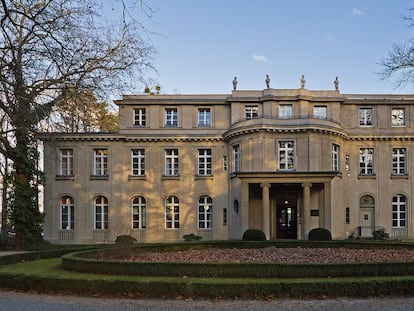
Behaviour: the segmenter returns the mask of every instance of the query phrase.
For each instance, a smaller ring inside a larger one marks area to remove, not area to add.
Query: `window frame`
[[[281,171],[294,171],[296,168],[296,163],[295,159],[296,155],[296,147],[295,140],[288,139],[286,140],[278,140],[277,143],[278,170]],[[285,147],[280,144],[291,144],[291,146]],[[286,155],[283,158],[282,155]],[[291,161],[288,160],[291,159]]]
[[[207,195],[203,195],[198,198],[197,203],[197,225],[199,230],[209,230],[213,229],[213,201],[211,197]]]
[[[176,196],[172,195],[166,198],[164,203],[165,207],[165,229],[179,229],[180,227],[180,211],[179,200]]]
[[[407,222],[407,209],[408,205],[407,202],[407,198],[405,195],[401,194],[397,194],[392,197],[392,228],[407,228],[408,223]],[[404,199],[403,201],[400,199]],[[403,209],[401,208],[404,207]]]
[[[407,158],[408,160],[407,153],[407,148],[403,147],[393,147],[392,150],[392,175],[395,176],[406,176],[408,171],[407,168]],[[399,153],[401,150],[405,150],[403,154]],[[398,153],[393,153],[396,152]]]
[[[394,127],[405,127],[406,123],[405,116],[405,109],[403,108],[391,108],[391,126]],[[398,122],[398,119],[395,119],[394,116],[396,112],[402,112],[402,117],[401,121]]]
[[[340,145],[335,143],[333,143],[332,146],[332,171],[337,172],[341,171],[340,170]]]
[[[166,107],[164,111],[164,126],[167,127],[178,127],[179,117],[178,108],[174,107]]]
[[[141,229],[146,229],[146,215],[147,205],[145,197],[139,195],[132,197],[131,201],[132,225],[132,229],[143,230]]]
[[[179,170],[179,149],[175,148],[166,148],[164,151],[164,176],[171,177],[175,177],[179,176],[180,171]]]
[[[372,147],[364,147],[359,149],[359,175],[364,176],[374,176],[375,174],[375,149]],[[362,157],[366,157],[366,160],[363,158]]]
[[[131,176],[145,176],[146,174],[146,169],[145,164],[146,166],[145,152],[145,148],[132,148],[131,151]],[[134,152],[138,152],[138,154],[134,154]]]
[[[241,170],[241,147],[239,143],[232,145],[232,172],[240,172]]]
[[[94,230],[107,230],[109,227],[109,202],[107,198],[105,196],[99,195],[94,198]]]
[[[134,127],[146,127],[146,108],[142,107],[137,107],[139,108],[133,108],[133,123]]]
[[[66,195],[61,197],[59,201],[60,219],[60,230],[74,230],[75,226],[75,206],[73,198],[70,196]],[[66,219],[64,221],[64,219],[65,214],[66,215]],[[65,200],[65,203],[63,203],[63,200]],[[63,210],[66,209],[66,211]]]
[[[317,119],[326,120],[327,120],[327,115],[328,111],[327,110],[327,106],[325,105],[314,105],[313,108],[313,117]]]
[[[291,104],[279,104],[279,108],[278,112],[279,114],[279,119],[292,119],[293,117],[293,105]]]
[[[212,114],[211,112],[211,108],[205,107],[199,107],[197,111],[198,111],[198,114],[197,127],[211,127],[211,118]]]
[[[371,107],[360,107],[359,110],[359,123],[360,127],[373,127],[374,123],[374,109]]]
[[[108,170],[108,158],[109,152],[107,148],[94,148],[93,151],[93,176],[107,176],[109,175]]]
[[[74,165],[73,161],[74,159],[74,155],[73,148],[60,148],[59,151],[59,161],[58,176],[73,176],[74,174]],[[65,151],[68,153],[64,154],[64,152]]]
[[[198,164],[197,165],[198,168],[197,173],[198,176],[212,176],[213,173],[212,168],[213,163],[212,158],[212,149],[210,148],[199,148],[197,154],[197,160]]]
[[[245,119],[248,120],[254,119],[259,117],[259,106],[257,105],[245,105],[244,108],[245,115]]]

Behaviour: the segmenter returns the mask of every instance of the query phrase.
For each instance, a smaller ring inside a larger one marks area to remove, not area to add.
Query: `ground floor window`
[[[179,216],[179,201],[177,197],[175,196],[170,196],[166,198],[165,205],[165,228],[168,229],[177,229],[180,227]]]
[[[94,201],[95,220],[94,227],[95,229],[99,230],[108,229],[108,200],[106,197],[102,196],[97,196]]]
[[[402,228],[406,227],[406,218],[407,204],[407,200],[405,196],[400,194],[393,196],[392,203],[392,226],[395,228]]]
[[[207,196],[201,196],[198,201],[198,228],[201,229],[210,229],[212,228],[213,208],[212,201],[211,197]]]
[[[61,221],[60,220],[62,230],[73,230],[74,228],[74,202],[71,196],[63,196],[60,201]]]
[[[146,228],[146,201],[144,197],[140,196],[137,196],[133,198],[132,203],[132,225],[133,229],[142,229]]]

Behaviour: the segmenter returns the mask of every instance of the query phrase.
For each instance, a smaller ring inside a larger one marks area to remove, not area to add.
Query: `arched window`
[[[375,208],[375,201],[373,197],[369,195],[365,195],[360,198],[360,208]]]
[[[165,228],[170,229],[178,229],[180,225],[179,220],[179,201],[177,197],[175,196],[170,196],[166,198],[165,203]]]
[[[404,195],[398,194],[392,197],[392,227],[397,228],[405,228],[407,225],[406,221],[407,211],[407,199]]]
[[[74,202],[71,196],[62,196],[60,200],[60,221],[61,229],[64,230],[73,230],[74,228]]]
[[[144,197],[140,196],[137,196],[133,198],[132,203],[132,225],[133,229],[142,229],[146,228],[146,201]]]
[[[108,200],[106,197],[102,196],[96,196],[94,200],[94,215],[95,213],[94,229],[100,230],[107,229],[108,229]]]
[[[212,201],[211,197],[207,196],[201,196],[198,201],[198,228],[201,229],[212,229],[213,209]]]

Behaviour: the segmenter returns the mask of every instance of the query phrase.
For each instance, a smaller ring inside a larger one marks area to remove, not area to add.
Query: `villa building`
[[[91,243],[112,242],[120,235],[131,235],[141,242],[170,241],[182,240],[183,235],[193,233],[207,240],[241,239],[243,232],[251,227],[265,232],[267,239],[307,239],[310,230],[319,226],[329,229],[334,239],[344,239],[349,236],[370,236],[376,228],[385,228],[392,238],[414,237],[413,205],[414,157],[414,95],[342,94],[337,90],[307,90],[303,85],[298,89],[237,90],[236,85],[229,95],[126,95],[115,103],[119,106],[119,133],[81,133],[73,134],[55,133],[44,135],[44,165],[46,180],[44,191],[44,238],[55,243]]]

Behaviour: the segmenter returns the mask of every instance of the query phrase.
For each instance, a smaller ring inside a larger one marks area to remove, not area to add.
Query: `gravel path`
[[[108,254],[106,258],[110,259],[143,262],[233,262],[240,263],[245,262],[268,263],[302,263],[306,264],[317,263],[343,263],[366,262],[401,262],[414,261],[414,250],[408,249],[360,249],[338,248],[285,248],[267,247],[269,248],[249,249],[214,249],[192,250],[169,252],[143,252],[139,250],[132,253],[114,253]]]

